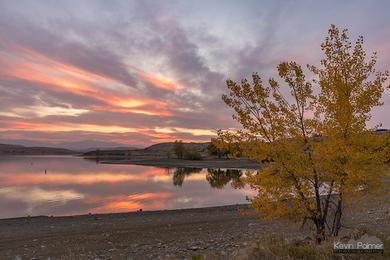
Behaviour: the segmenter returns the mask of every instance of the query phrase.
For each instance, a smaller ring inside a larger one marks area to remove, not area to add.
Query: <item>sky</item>
[[[275,68],[279,62],[294,60],[303,65],[307,63],[317,65],[322,55],[320,46],[331,24],[348,29],[352,40],[362,34],[365,38],[365,47],[368,54],[377,50],[379,59],[377,65],[378,70],[390,69],[390,1],[256,1],[180,0],[105,1],[101,0],[17,1],[6,0],[0,2],[0,142],[57,146],[68,144],[93,146],[99,143],[132,146],[142,146],[179,139],[186,141],[209,141],[217,129],[234,128],[238,126],[231,117],[233,111],[222,102],[221,96],[226,90],[226,79],[241,80],[257,70],[264,78],[275,77]],[[381,123],[384,128],[390,128],[390,93],[386,92],[383,97],[384,106],[374,109],[370,125]]]

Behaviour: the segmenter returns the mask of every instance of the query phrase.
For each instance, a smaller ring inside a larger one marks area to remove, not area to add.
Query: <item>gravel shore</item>
[[[292,239],[303,238],[311,234],[307,229],[300,229],[300,225],[290,225],[278,220],[268,221],[259,220],[256,216],[244,216],[238,212],[238,208],[247,209],[247,204],[208,208],[126,213],[89,215],[62,217],[37,217],[6,219],[0,220],[0,259],[190,259],[197,256],[202,256],[206,259],[246,259],[248,253],[256,242],[273,233]],[[349,214],[345,222],[348,228],[343,231],[362,227],[386,237],[390,236],[390,205],[385,203],[380,205],[365,205]]]

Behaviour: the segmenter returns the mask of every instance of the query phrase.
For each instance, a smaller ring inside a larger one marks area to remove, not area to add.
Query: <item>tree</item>
[[[232,117],[241,124],[242,129],[235,132],[223,131],[218,132],[220,141],[228,138],[239,143],[243,154],[260,162],[269,161],[266,165],[255,173],[246,175],[245,182],[259,193],[251,200],[251,206],[264,218],[283,217],[293,221],[309,220],[316,229],[316,242],[320,243],[329,235],[338,236],[345,207],[360,198],[365,194],[379,194],[383,191],[387,168],[383,136],[374,134],[367,126],[372,108],[382,104],[380,99],[385,89],[385,83],[389,75],[388,71],[378,73],[374,69],[377,57],[375,53],[367,60],[363,45],[363,37],[359,36],[354,46],[350,42],[346,30],[341,30],[332,25],[325,40],[320,46],[325,55],[318,67],[307,65],[308,71],[313,73],[314,80],[308,81],[301,66],[294,62],[283,62],[277,66],[279,75],[289,90],[289,94],[283,94],[282,88],[279,82],[271,77],[266,85],[257,73],[252,74],[252,83],[245,79],[238,83],[227,79],[228,94],[222,96],[225,103],[236,111]],[[216,145],[223,148],[227,146],[222,142]],[[319,93],[313,94],[316,87]]]
[[[238,141],[234,134],[233,136],[230,132],[223,132],[219,130],[218,133],[218,137],[216,138],[212,138],[211,140],[211,144],[216,147],[218,158],[225,156],[230,159],[235,159],[243,155],[240,146],[239,139]]]
[[[174,152],[178,159],[182,159],[185,152],[185,149],[182,141],[180,140],[176,140],[174,143]]]
[[[218,158],[222,158],[221,157],[218,152],[218,148],[214,145],[212,141],[207,145],[206,149],[209,156],[210,155],[218,156]]]
[[[207,145],[206,149],[208,154],[211,155],[217,156],[219,159],[223,156],[227,156],[228,152],[225,148],[224,150],[218,148],[214,143],[218,141],[216,139],[212,138],[210,143]]]

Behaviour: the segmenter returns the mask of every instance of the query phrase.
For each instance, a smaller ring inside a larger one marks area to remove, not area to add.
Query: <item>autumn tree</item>
[[[308,65],[307,71],[314,80],[307,80],[301,66],[294,62],[283,62],[276,67],[283,84],[272,78],[265,83],[257,73],[253,73],[251,82],[245,79],[238,82],[227,80],[228,94],[222,96],[225,103],[236,111],[232,117],[241,124],[242,129],[235,132],[221,130],[218,134],[218,140],[229,140],[240,144],[241,151],[244,155],[260,162],[269,162],[255,173],[246,175],[245,182],[259,193],[251,200],[251,206],[264,218],[284,217],[293,221],[307,220],[315,227],[317,243],[321,242],[329,235],[337,236],[342,224],[342,217],[347,206],[366,194],[379,194],[383,191],[387,168],[383,136],[374,134],[372,129],[367,126],[372,108],[382,105],[380,99],[386,88],[385,84],[389,75],[388,71],[378,73],[375,68],[377,58],[375,53],[368,59],[363,48],[363,37],[358,37],[354,45],[350,41],[346,30],[342,30],[332,25],[325,40],[320,46],[324,54],[319,67]],[[214,142],[218,147],[225,148],[230,143],[222,142]]]
[[[210,143],[207,145],[206,149],[208,154],[211,155],[217,156],[219,159],[223,157],[228,155],[228,149],[220,147],[216,147],[218,146],[214,143],[217,142],[218,142],[218,140],[214,138],[212,138]]]
[[[217,132],[218,136],[217,138],[212,138],[211,141],[211,145],[215,147],[217,152],[218,158],[225,156],[228,158],[233,159],[240,157],[242,154],[240,143],[240,141],[235,135],[231,133],[226,131],[224,132],[220,130]]]

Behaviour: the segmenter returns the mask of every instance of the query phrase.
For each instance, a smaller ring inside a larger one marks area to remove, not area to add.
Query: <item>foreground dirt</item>
[[[67,217],[36,217],[0,220],[0,259],[190,259],[195,256],[202,256],[206,259],[245,259],[255,242],[273,233],[290,238],[303,238],[310,234],[308,230],[302,230],[296,225],[292,227],[280,221],[261,221],[254,216],[243,216],[238,212],[238,208],[247,208],[246,205],[166,211],[122,213],[118,214],[90,215]],[[347,228],[365,228],[384,237],[390,236],[390,204],[384,204],[360,207],[346,220]]]

